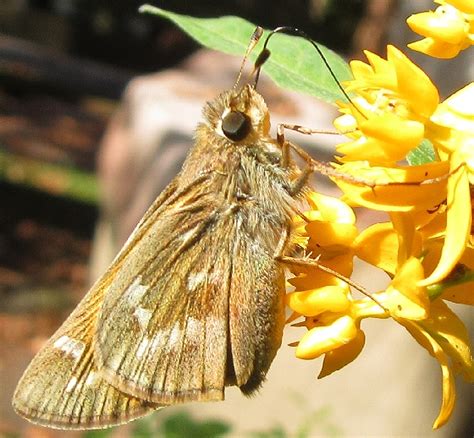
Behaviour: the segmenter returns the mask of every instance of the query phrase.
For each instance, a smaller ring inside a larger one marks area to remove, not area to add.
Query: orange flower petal
[[[464,304],[474,306],[474,292],[473,294],[474,286],[474,282],[470,282],[464,283],[456,286],[450,287],[444,292],[441,294],[440,299],[447,300],[456,303],[460,304]]]

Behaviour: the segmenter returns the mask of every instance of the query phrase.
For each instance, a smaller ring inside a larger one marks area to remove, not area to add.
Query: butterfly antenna
[[[235,89],[236,89],[240,81],[246,61],[248,57],[262,36],[263,34],[263,28],[259,26],[257,26],[252,35],[250,39],[249,43],[242,61],[238,75],[233,87]]]
[[[308,41],[315,48],[340,91],[348,101],[348,102],[352,104],[355,109],[360,112],[360,111],[344,89],[336,76],[323,52],[313,39],[303,31],[294,27],[284,26],[276,28],[269,33],[266,38],[262,50],[256,60],[254,66],[254,71],[256,71],[254,86],[256,88],[259,79],[261,68],[269,57],[271,53],[267,46],[270,39],[274,34],[282,32],[293,34],[301,37]]]

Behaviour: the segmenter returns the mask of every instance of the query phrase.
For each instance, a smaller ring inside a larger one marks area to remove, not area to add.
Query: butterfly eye
[[[243,113],[238,111],[230,111],[222,120],[222,130],[226,137],[234,141],[238,141],[242,140],[249,134],[251,127],[251,123],[249,117]]]

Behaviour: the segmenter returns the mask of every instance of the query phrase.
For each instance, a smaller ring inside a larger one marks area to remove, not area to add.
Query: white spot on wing
[[[89,385],[89,386],[93,384],[96,380],[97,373],[93,372],[95,371],[90,371],[86,379],[85,384],[85,385]]]
[[[223,271],[221,270],[215,270],[211,273],[210,277],[209,282],[213,284],[217,285],[223,281]]]
[[[141,341],[136,352],[136,357],[139,359],[143,358],[144,355],[147,350],[150,343],[150,338],[146,337],[144,337]]]
[[[73,376],[69,381],[66,387],[65,391],[67,392],[71,392],[76,386],[78,381],[77,377]]]
[[[155,335],[152,340],[150,344],[150,353],[153,354],[164,345],[164,338],[163,331],[159,330]]]
[[[195,230],[193,229],[191,229],[184,233],[183,233],[180,239],[184,244],[186,244],[190,242],[195,234]]]
[[[119,354],[112,354],[110,358],[110,368],[113,370],[119,370],[122,362],[122,356]]]
[[[67,335],[63,335],[54,342],[53,346],[58,349],[62,351],[67,355],[73,356],[76,360],[80,358],[85,348],[85,344],[81,341],[71,338]]]
[[[202,323],[201,321],[197,319],[192,317],[188,317],[187,321],[186,330],[186,334],[187,338],[191,337],[190,338],[198,341],[199,343],[199,338],[197,338],[202,328]]]
[[[183,329],[178,322],[169,330],[158,330],[153,338],[144,337],[137,348],[136,357],[142,359],[147,351],[152,355],[162,348],[167,349],[169,354],[176,353],[176,349],[180,347],[180,340],[183,333]],[[200,344],[201,340],[200,334],[202,329],[202,322],[196,318],[188,317],[186,324],[186,339],[188,343]]]
[[[141,284],[142,276],[137,276],[131,285],[125,290],[125,295],[128,301],[131,306],[135,306],[139,303],[143,296],[148,290],[148,286]]]
[[[205,272],[200,272],[196,273],[191,273],[188,277],[187,282],[187,286],[188,290],[192,292],[196,290],[205,282],[207,277],[207,273]]]
[[[170,344],[174,344],[178,341],[180,336],[181,330],[178,324],[174,325],[169,336],[169,342]]]
[[[152,313],[151,311],[142,307],[137,307],[135,311],[134,310],[134,315],[137,319],[139,324],[142,331],[144,331],[147,329],[150,318],[151,320]]]

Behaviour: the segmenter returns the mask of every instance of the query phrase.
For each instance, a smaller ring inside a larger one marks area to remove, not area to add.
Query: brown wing
[[[226,204],[218,193],[224,177],[216,174],[203,185],[191,185],[185,195],[168,204],[140,240],[130,249],[103,302],[96,333],[96,359],[106,380],[124,392],[158,403],[175,403],[190,400],[222,400],[225,384],[236,384],[250,393],[262,380],[280,344],[283,321],[283,299],[284,283],[281,268],[275,263],[272,252],[260,242],[261,236],[248,234],[244,225],[245,212]]]
[[[93,359],[93,332],[100,304],[107,284],[102,281],[95,285],[62,326],[35,357],[25,372],[16,389],[13,400],[13,406],[15,411],[32,422],[51,427],[71,429],[100,428],[123,423],[146,414],[158,408],[158,406],[122,393],[106,382],[100,375]]]
[[[94,333],[101,304],[105,294],[113,278],[120,270],[126,254],[127,245],[107,272],[91,289],[68,318],[32,361],[20,380],[13,397],[13,406],[16,412],[30,421],[46,426],[69,429],[100,428],[124,423],[157,409],[156,405],[121,392],[104,380],[93,359],[94,341]],[[173,181],[154,203],[129,241],[128,247],[133,247],[135,241],[145,234],[153,217],[159,213],[160,209],[176,191],[177,181]]]
[[[250,394],[258,388],[262,382],[281,343],[285,319],[285,283],[283,270],[274,260],[274,247],[269,248],[261,241],[266,239],[263,234],[272,232],[268,224],[262,223],[256,230],[257,234],[248,235],[243,226],[233,244],[233,259],[231,287],[229,297],[229,320],[231,353],[236,380],[236,385],[246,394]]]

